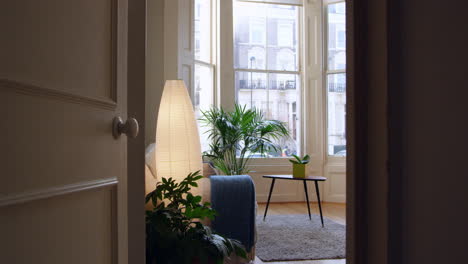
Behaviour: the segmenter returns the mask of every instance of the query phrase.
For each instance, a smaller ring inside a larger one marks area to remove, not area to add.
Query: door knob
[[[134,138],[138,135],[139,129],[138,121],[134,118],[128,118],[126,122],[124,123],[121,117],[115,117],[113,121],[113,134],[114,138],[119,138],[122,133],[126,134],[129,138]]]

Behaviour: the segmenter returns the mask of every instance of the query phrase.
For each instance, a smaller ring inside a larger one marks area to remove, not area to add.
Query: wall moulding
[[[6,195],[8,196],[0,196],[0,207],[18,204],[32,201],[42,199],[79,192],[95,189],[108,187],[112,186],[116,186],[118,182],[117,178],[113,177],[113,178],[102,179],[75,183],[61,186],[57,186],[51,187],[21,193]]]
[[[22,83],[6,79],[0,79],[0,90],[14,92],[26,95],[37,96],[49,99],[69,102],[73,103],[86,105],[94,107],[113,111],[116,108],[117,104],[116,102],[108,98],[95,98],[76,94],[72,93],[29,84]]]

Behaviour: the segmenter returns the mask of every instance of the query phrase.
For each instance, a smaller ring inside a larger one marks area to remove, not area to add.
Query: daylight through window
[[[214,37],[213,22],[213,17],[212,13],[214,9],[213,0],[194,0],[194,45],[195,49],[194,72],[194,84],[193,99],[196,117],[198,120],[201,116],[202,111],[207,110],[214,105],[215,62],[213,44]],[[209,149],[209,142],[206,133],[207,127],[198,122],[199,131],[201,139],[202,152]]]
[[[300,105],[301,87],[300,56],[300,40],[299,36],[300,20],[300,6],[281,4],[280,5],[248,2],[234,1],[234,54],[235,86],[237,103],[262,110],[267,118],[283,121],[287,126],[291,135],[290,139],[284,139],[278,142],[282,150],[275,152],[269,153],[267,157],[283,157],[300,153]]]
[[[327,108],[328,154],[335,156],[346,156],[346,136],[345,132],[346,100],[346,60],[345,3],[343,2],[329,4],[327,7],[327,51],[326,83],[327,89]]]

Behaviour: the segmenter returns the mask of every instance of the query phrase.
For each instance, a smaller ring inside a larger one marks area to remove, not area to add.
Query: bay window
[[[165,0],[164,8],[164,79],[184,79],[191,95],[196,116],[200,118],[203,111],[215,106],[231,111],[236,103],[261,110],[266,118],[279,120],[285,123],[290,133],[290,137],[276,142],[280,147],[279,151],[268,153],[264,156],[254,153],[249,165],[249,174],[256,183],[258,201],[264,201],[268,195],[268,187],[261,175],[272,174],[291,174],[291,165],[287,157],[293,154],[301,155],[309,154],[311,158],[308,168],[309,175],[320,175],[329,178],[324,184],[323,200],[334,202],[346,202],[346,136],[345,132],[346,100],[346,41],[345,4],[343,0]],[[303,201],[303,186],[292,182],[279,191],[278,201]],[[202,151],[209,150],[206,128],[199,122]]]
[[[233,102],[261,110],[266,118],[283,121],[287,126],[291,136],[278,142],[281,150],[274,153],[268,153],[267,157],[286,157],[294,154],[301,155],[308,153],[321,162],[321,155],[346,156],[345,114],[346,98],[346,44],[345,21],[345,2],[338,0],[326,0],[322,3],[312,3],[300,0],[228,0],[193,0],[193,39],[194,51],[193,84],[192,93],[196,115],[200,119],[202,111],[214,106],[228,108],[232,106],[222,103]],[[232,46],[219,43],[220,30],[226,32],[232,32]],[[206,128],[199,126],[203,150],[207,150],[209,145],[205,132]],[[217,16],[218,5],[223,5],[230,10],[232,16]],[[232,53],[232,60],[225,60],[221,64],[217,58]],[[229,27],[218,29],[220,21]],[[225,19],[232,19],[229,24]]]

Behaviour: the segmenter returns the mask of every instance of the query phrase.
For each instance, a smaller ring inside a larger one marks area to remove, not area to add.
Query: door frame
[[[392,106],[392,102],[398,102],[399,91],[394,89],[397,81],[391,79],[398,70],[398,58],[392,55],[393,41],[398,40],[397,24],[398,4],[387,0],[346,0],[347,24],[347,130],[348,153],[347,164],[347,263],[357,264],[378,263],[401,263],[401,201],[398,199],[401,187],[401,176],[398,169],[401,164],[399,156],[402,144],[401,138],[396,129],[401,124],[398,103]]]
[[[347,154],[346,161],[347,165],[346,169],[347,181],[346,186],[347,192],[346,197],[347,201],[346,212],[346,262],[349,264],[366,264],[367,238],[367,216],[366,197],[365,193],[367,190],[367,166],[366,161],[367,151],[366,147],[367,139],[367,119],[365,115],[359,115],[356,113],[367,113],[367,107],[366,103],[367,97],[367,85],[366,76],[363,72],[356,69],[365,69],[365,59],[361,59],[366,56],[366,43],[364,37],[367,33],[366,24],[366,5],[365,0],[346,0],[346,9],[347,68],[346,77],[347,88],[346,99],[347,103],[346,110],[346,116]]]
[[[389,116],[395,109],[388,107],[391,100],[396,95],[388,92],[387,86],[388,82],[387,74],[392,74],[392,69],[388,63],[391,57],[387,56],[390,37],[396,37],[395,33],[387,28],[387,13],[394,14],[397,9],[388,6],[388,0],[346,0],[347,48],[347,104],[346,111],[348,152],[346,173],[347,207],[346,211],[347,231],[347,263],[355,264],[378,263],[387,263],[402,250],[397,246],[401,232],[397,224],[400,218],[391,214],[397,212],[399,203],[391,199],[389,189],[397,189],[399,179],[389,177],[391,171],[389,161],[398,161],[395,156],[397,149],[388,150],[388,142],[400,143],[398,135],[392,134],[389,126],[395,123],[397,116]],[[144,263],[144,257],[144,135],[140,134],[136,140],[129,140],[128,159],[129,191],[128,195],[129,225],[129,257],[130,263]],[[141,124],[140,129],[144,131],[144,105],[145,99],[144,82],[145,48],[141,47],[142,40],[146,38],[146,16],[140,16],[146,13],[146,0],[129,1],[129,50],[128,99],[128,114],[137,117]],[[376,154],[384,164],[371,163],[368,158]],[[368,144],[377,142],[382,144],[382,148],[370,148]],[[376,133],[379,128],[388,133],[383,136]],[[383,172],[375,169],[381,164],[387,169]],[[369,112],[383,108],[388,111],[375,111],[373,116],[369,116]],[[376,116],[380,118],[378,123],[373,122]],[[377,197],[376,193],[381,193],[382,197]],[[375,203],[372,198],[380,198]],[[397,174],[394,168],[392,175]],[[375,104],[375,100],[382,104]],[[381,13],[385,16],[376,16]],[[374,203],[368,203],[371,199]]]
[[[139,123],[139,135],[135,138],[128,138],[127,143],[127,180],[128,232],[128,263],[145,263],[145,166],[145,115],[146,53],[146,18],[147,14],[146,5],[146,0],[133,0],[128,2],[128,43],[127,102],[127,114],[129,118],[133,117],[137,119]]]

